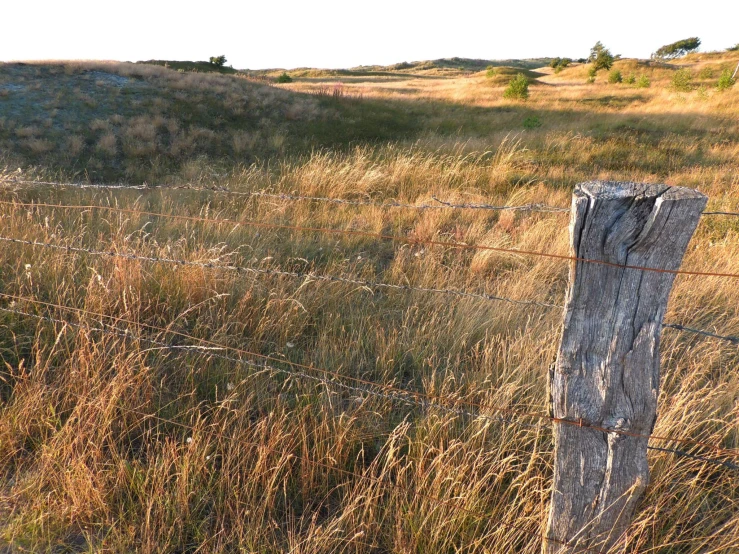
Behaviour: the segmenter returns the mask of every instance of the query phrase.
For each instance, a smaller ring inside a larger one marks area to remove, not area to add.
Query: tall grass
[[[548,422],[514,417],[523,426],[496,421],[496,407],[546,413],[546,377],[558,344],[561,316],[557,310],[393,290],[373,291],[357,286],[74,253],[15,244],[0,249],[0,293],[87,311],[82,313],[4,297],[0,307],[51,317],[55,322],[0,311],[0,349],[4,364],[0,378],[0,542],[15,551],[158,552],[539,552],[551,482],[552,437]],[[569,204],[572,183],[593,178],[658,181],[701,188],[712,199],[708,209],[737,209],[735,91],[692,105],[687,123],[659,90],[648,107],[631,107],[647,121],[626,121],[607,105],[567,115],[554,109],[582,92],[552,90],[550,122],[530,133],[496,127],[488,134],[451,139],[440,132],[413,139],[280,156],[263,162],[223,165],[183,154],[183,167],[165,180],[233,189],[432,204],[435,197],[454,202]],[[568,265],[551,259],[396,243],[368,238],[195,222],[132,214],[0,204],[1,235],[114,252],[328,274],[372,281],[456,289],[562,304]],[[13,184],[11,178],[62,175],[64,168],[42,167],[4,170],[3,198],[63,204],[96,204],[168,214],[251,220],[296,226],[325,227],[561,253],[568,250],[566,214],[360,207],[173,189],[144,191],[63,189]],[[701,461],[650,450],[652,481],[635,519],[616,552],[732,552],[739,549],[739,486],[737,473]],[[699,440],[739,449],[737,346],[665,329],[662,340],[662,389],[656,434]],[[739,328],[739,305],[734,282],[718,278],[677,278],[666,320],[731,335]],[[685,268],[739,274],[739,220],[706,216],[686,254]],[[126,119],[97,123],[99,157],[124,149],[154,165],[152,126],[176,135],[183,130],[168,119]],[[490,417],[476,418],[345,388],[357,379],[420,392],[439,402],[466,408],[479,404]],[[259,362],[237,350],[269,356],[278,372],[226,360],[223,356]],[[230,147],[248,150],[255,137],[245,131],[228,137]],[[315,369],[300,370],[324,382],[289,374],[296,369],[279,359],[336,373],[329,379]],[[200,338],[225,349],[166,348],[149,341],[193,347]],[[602,133],[580,131],[581,122],[599,120],[608,127]],[[39,127],[18,140],[45,138]],[[101,333],[105,322],[129,333]],[[534,86],[529,104],[545,103]],[[474,102],[459,117],[476,117]]]

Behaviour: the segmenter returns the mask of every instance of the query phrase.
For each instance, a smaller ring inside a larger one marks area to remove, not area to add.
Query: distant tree
[[[596,71],[602,69],[609,70],[613,65],[615,58],[611,53],[599,40],[591,49],[590,55],[587,61],[593,64]]]
[[[221,56],[210,57],[209,59],[209,63],[216,66],[217,67],[223,67],[225,64],[227,60],[225,55],[219,55]]]
[[[701,44],[701,40],[697,37],[691,37],[661,47],[651,55],[653,59],[672,59],[681,57],[699,48]]]
[[[572,59],[568,58],[562,58],[558,57],[551,60],[549,66],[555,70],[555,73],[559,73],[563,69],[568,66],[572,63]]]
[[[739,51],[739,43],[737,43],[737,44],[731,47],[727,48],[727,51]]]

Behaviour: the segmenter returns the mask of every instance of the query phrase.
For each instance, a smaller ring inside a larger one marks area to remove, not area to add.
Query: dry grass
[[[546,413],[546,372],[555,355],[561,321],[557,310],[399,291],[374,292],[352,285],[263,276],[8,245],[0,251],[1,292],[111,316],[111,321],[16,300],[13,308],[97,327],[105,320],[135,335],[129,338],[0,312],[0,344],[3,360],[0,425],[0,540],[16,551],[263,552],[325,553],[538,552],[549,496],[552,441],[549,426],[523,427],[399,403],[328,384],[245,366],[213,355],[243,356],[233,351],[163,350],[134,336],[183,345],[198,343],[175,333],[339,373],[333,381],[351,384],[354,378],[420,391],[436,399]],[[628,97],[634,90],[577,84],[534,88],[528,108],[545,120],[541,129],[522,131],[513,124],[522,114],[479,110],[510,105],[488,94],[484,79],[441,79],[412,95],[413,102],[444,102],[455,118],[491,125],[491,132],[453,138],[436,131],[418,139],[278,156],[262,163],[221,165],[199,154],[204,146],[219,141],[244,154],[260,139],[282,149],[280,129],[217,134],[212,128],[185,125],[168,115],[109,118],[99,125],[96,147],[104,157],[103,138],[152,167],[166,147],[186,160],[169,182],[299,194],[421,203],[443,200],[494,204],[540,202],[567,207],[573,182],[596,177],[666,182],[699,188],[711,198],[709,208],[738,210],[737,91],[684,101],[652,84],[645,103],[600,103],[602,96]],[[397,244],[365,238],[187,222],[164,217],[0,205],[4,235],[111,251],[330,274],[359,279],[467,290],[561,304],[567,280],[567,264],[548,259]],[[363,208],[307,202],[289,202],[184,190],[116,191],[32,188],[6,189],[4,199],[113,206],[171,214],[252,220],[291,225],[337,228],[564,253],[568,250],[566,214]],[[652,480],[636,518],[616,552],[694,553],[739,551],[739,475],[705,463],[651,451]],[[739,449],[739,353],[736,346],[666,330],[662,342],[663,385],[656,434],[690,438]],[[739,296],[732,280],[677,278],[667,320],[737,335]],[[735,219],[705,217],[686,255],[685,268],[739,273],[739,224]],[[194,75],[180,89],[206,92],[230,77]],[[348,91],[369,98],[397,94],[381,82]],[[63,168],[45,167],[23,173],[28,176],[63,174]],[[166,80],[165,69],[134,67]],[[606,126],[607,133],[581,131],[596,124]]]

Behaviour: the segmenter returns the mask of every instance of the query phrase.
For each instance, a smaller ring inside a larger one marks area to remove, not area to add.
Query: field
[[[709,196],[708,211],[739,211],[739,85],[721,92],[714,87],[722,70],[737,66],[739,52],[693,54],[667,64],[626,59],[615,63],[624,76],[647,77],[649,87],[609,83],[605,72],[587,84],[587,67],[576,63],[561,72],[510,62],[491,71],[474,61],[291,72],[292,83],[273,83],[282,71],[217,75],[144,64],[55,61],[0,65],[0,354],[0,546],[7,552],[539,553],[550,496],[553,441],[547,414],[547,373],[558,346],[569,263],[549,258],[448,245],[452,243],[564,254],[569,252],[567,211],[475,209],[474,204],[568,208],[575,183],[595,179],[659,182],[696,188]],[[614,553],[739,553],[739,459],[694,445],[655,440],[649,444],[727,463],[650,450],[651,481],[634,521]],[[665,328],[662,338],[662,387],[655,435],[708,443],[736,452],[739,447],[739,347],[733,342]],[[734,278],[678,276],[664,321],[727,336],[739,336],[739,294]],[[739,217],[704,216],[686,254],[684,269],[739,274]],[[526,102],[503,98],[508,79],[522,71],[531,81]],[[692,90],[676,92],[670,82],[681,67],[693,76]]]

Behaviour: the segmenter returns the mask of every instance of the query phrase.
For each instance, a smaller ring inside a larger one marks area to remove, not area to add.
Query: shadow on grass
[[[457,102],[412,98],[387,99],[319,96],[246,82],[259,95],[280,98],[259,108],[233,112],[224,95],[203,93],[189,95],[143,81],[127,87],[112,87],[91,76],[66,76],[51,72],[44,66],[16,66],[13,71],[34,71],[33,77],[24,81],[25,92],[12,91],[0,96],[0,106],[8,116],[0,127],[0,147],[5,153],[3,162],[37,167],[51,173],[82,176],[95,182],[128,180],[135,183],[179,172],[190,161],[201,156],[221,166],[249,163],[259,160],[302,155],[316,149],[346,150],[361,145],[378,145],[389,142],[412,141],[434,134],[453,142],[469,139],[489,140],[494,146],[501,134],[520,133],[533,155],[557,163],[590,165],[592,170],[641,170],[660,174],[681,166],[724,164],[721,158],[711,153],[710,146],[720,141],[737,140],[736,132],[731,132],[724,116],[699,114],[640,114],[594,111],[590,107],[623,108],[646,101],[642,94],[582,98],[561,109],[545,109],[523,102],[491,107],[473,106]],[[187,156],[173,153],[177,133],[160,127],[151,143],[151,151],[133,156],[120,148],[115,155],[104,156],[99,143],[105,130],[92,129],[94,121],[115,115],[160,117],[176,121],[181,130],[198,129],[201,137]],[[547,133],[564,134],[570,131],[603,144],[588,157],[578,156],[557,160],[557,153],[544,146]],[[319,114],[315,117],[290,117],[291,106],[317,105]],[[77,87],[75,93],[39,85],[48,80],[66,78]],[[233,142],[234,133],[251,133],[252,139],[246,150]],[[64,147],[76,131],[82,142],[76,154]],[[49,106],[53,115],[44,120],[32,106]],[[524,122],[533,117],[542,124],[537,130],[527,130]]]

